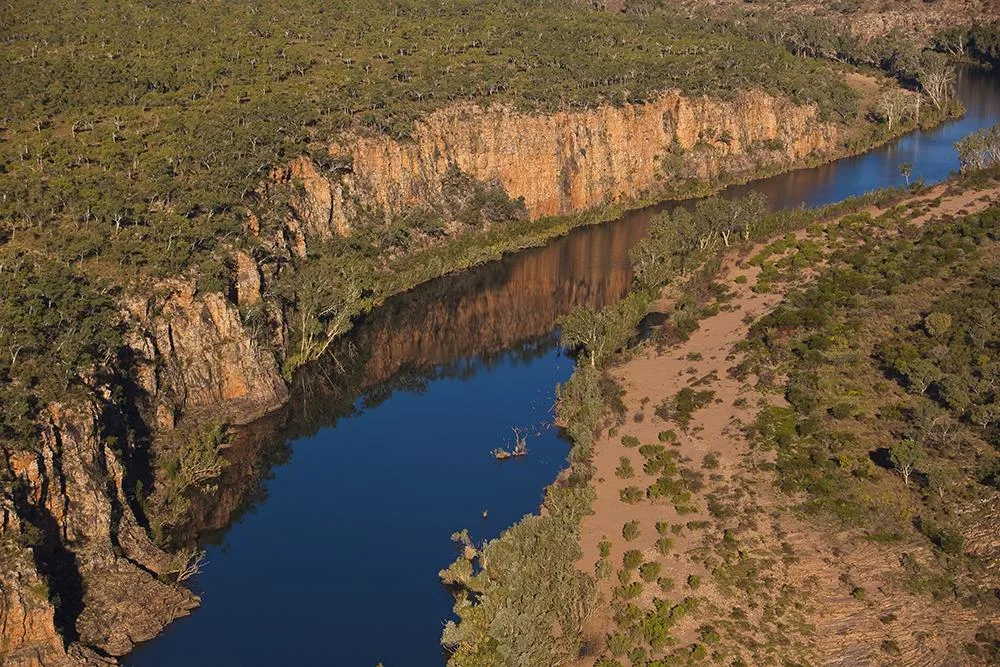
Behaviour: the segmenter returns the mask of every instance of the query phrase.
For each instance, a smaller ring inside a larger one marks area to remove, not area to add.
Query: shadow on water
[[[196,582],[204,606],[128,657],[133,666],[238,664],[395,665],[442,665],[438,637],[452,604],[436,575],[456,555],[448,539],[451,532],[467,526],[477,539],[492,537],[539,505],[541,491],[564,465],[566,445],[550,425],[555,386],[569,377],[573,362],[559,353],[554,331],[558,317],[582,305],[607,306],[625,294],[632,277],[627,254],[665,204],[633,212],[613,223],[577,230],[552,242],[469,271],[432,281],[388,302],[361,324],[326,357],[296,377],[290,402],[281,410],[241,430],[226,456],[230,461],[216,496],[195,500],[191,523],[180,530],[190,539],[201,534],[208,548],[208,565]],[[903,184],[899,164],[913,163],[913,177],[936,183],[958,168],[953,141],[1000,120],[1000,79],[965,70],[958,89],[968,112],[965,118],[932,131],[910,135],[883,149],[814,169],[802,170],[727,190],[726,196],[762,191],[776,208],[823,205],[875,189]],[[488,455],[495,446],[509,446],[512,426],[532,429],[527,458],[499,464]]]

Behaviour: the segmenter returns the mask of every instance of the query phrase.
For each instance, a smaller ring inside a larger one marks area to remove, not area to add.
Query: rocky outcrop
[[[127,307],[139,322],[132,341],[139,388],[159,430],[174,428],[181,415],[209,411],[214,422],[244,423],[279,407],[287,399],[287,388],[279,372],[278,357],[280,350],[272,346],[273,329],[280,329],[280,311],[271,311],[278,323],[266,322],[266,331],[254,330],[247,326],[238,306],[222,293],[198,294],[191,283],[177,281],[161,286],[161,296],[131,300]],[[235,289],[238,303],[253,306],[261,302],[261,277],[249,257],[237,252]]]
[[[686,180],[750,173],[771,166],[790,168],[814,157],[831,156],[840,148],[842,127],[820,121],[815,106],[797,106],[759,91],[748,91],[727,100],[683,97],[679,92],[668,92],[649,102],[531,116],[506,106],[486,108],[458,104],[438,111],[418,122],[411,140],[399,141],[383,136],[344,136],[327,149],[337,167],[322,173],[309,159],[299,159],[272,175],[274,184],[295,184],[290,198],[296,215],[264,241],[302,257],[311,243],[344,234],[364,220],[396,218],[415,208],[429,208],[442,199],[442,185],[449,170],[456,167],[479,182],[499,184],[511,199],[522,198],[531,218],[569,214],[607,204],[652,198]]]
[[[2,575],[3,603],[0,613],[6,665],[100,664],[131,650],[135,643],[155,637],[168,623],[197,606],[197,599],[189,590],[164,581],[175,568],[174,559],[151,542],[132,508],[126,488],[131,481],[122,462],[129,459],[128,445],[102,434],[102,415],[92,402],[52,406],[36,448],[6,455],[5,471],[15,482],[3,500],[3,546],[10,552],[12,567],[5,567]]]

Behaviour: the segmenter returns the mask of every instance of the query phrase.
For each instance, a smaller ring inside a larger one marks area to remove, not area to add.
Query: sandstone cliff
[[[797,106],[759,91],[748,91],[727,100],[687,97],[668,91],[651,102],[530,116],[509,107],[483,108],[472,105],[449,106],[418,122],[412,140],[398,141],[382,136],[345,136],[327,148],[339,167],[324,172],[306,158],[297,160],[274,174],[274,183],[294,185],[291,196],[295,214],[282,229],[264,234],[268,246],[303,258],[310,243],[334,238],[373,218],[393,219],[415,208],[429,208],[442,198],[442,184],[449,170],[456,167],[479,182],[497,184],[513,199],[522,198],[531,218],[568,214],[608,204],[652,199],[688,180],[747,175],[769,168],[793,168],[810,159],[832,158],[840,149],[846,128],[820,120],[813,106]]]
[[[170,621],[185,614],[197,604],[197,598],[186,589],[163,582],[157,575],[167,575],[173,568],[173,557],[153,545],[134,513],[126,489],[131,477],[121,461],[129,459],[128,445],[113,440],[103,431],[108,417],[95,404],[51,406],[37,447],[31,452],[7,453],[6,468],[17,481],[3,500],[3,523],[0,538],[6,561],[0,579],[0,617],[5,665],[51,665],[112,662],[107,656],[123,655],[137,642],[152,638]]]

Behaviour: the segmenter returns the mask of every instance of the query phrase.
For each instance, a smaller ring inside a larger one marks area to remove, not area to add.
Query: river
[[[660,206],[635,211],[614,222],[575,231],[544,246],[427,284],[394,299],[368,318],[330,358],[298,377],[287,408],[240,432],[217,499],[195,503],[191,531],[205,532],[206,565],[192,584],[204,605],[124,660],[133,667],[241,665],[440,666],[446,661],[438,642],[443,623],[451,614],[451,600],[436,576],[457,554],[448,536],[467,527],[476,540],[494,537],[525,514],[537,510],[543,490],[565,464],[567,446],[551,423],[556,385],[569,377],[574,363],[559,351],[554,330],[559,316],[583,304],[607,305],[624,295],[632,278],[626,252],[644,233]],[[974,130],[1000,122],[1000,78],[963,70],[957,88],[968,115],[933,131],[915,133],[871,153],[729,189],[735,195],[751,189],[765,193],[774,207],[823,205],[874,189],[903,184],[899,165],[913,163],[913,178],[938,183],[959,167],[952,143]],[[527,457],[498,463],[489,455],[492,448],[512,445],[514,426],[529,433]]]

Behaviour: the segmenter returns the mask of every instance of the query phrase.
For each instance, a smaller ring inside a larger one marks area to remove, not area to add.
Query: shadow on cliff
[[[67,645],[79,639],[76,623],[84,608],[84,587],[76,556],[63,542],[59,525],[52,513],[46,508],[34,504],[29,501],[26,488],[18,485],[13,490],[13,496],[19,515],[34,528],[31,550],[36,568],[48,585],[49,601],[54,606],[54,620],[56,628]],[[43,487],[42,498],[46,497],[48,489]]]

